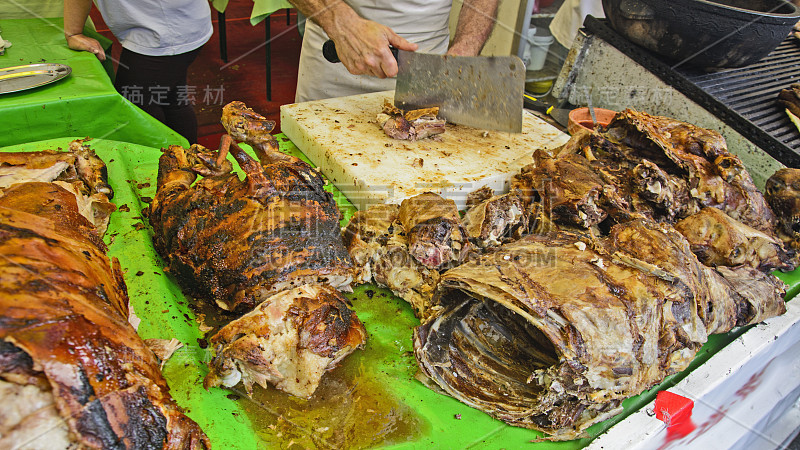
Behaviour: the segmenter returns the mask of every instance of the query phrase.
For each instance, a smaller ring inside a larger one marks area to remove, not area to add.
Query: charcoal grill
[[[554,87],[555,95],[577,105],[585,105],[591,99],[593,105],[618,110],[629,107],[654,114],[668,116],[720,131],[726,139],[730,150],[741,158],[760,187],[773,172],[783,166],[800,167],[800,133],[776,101],[779,91],[800,80],[800,41],[793,37],[788,38],[762,60],[750,66],[706,72],[687,66],[675,65],[632,43],[614,31],[606,21],[588,16]]]

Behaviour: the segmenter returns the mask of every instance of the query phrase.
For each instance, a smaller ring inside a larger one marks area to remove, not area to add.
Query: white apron
[[[413,43],[418,44],[420,52],[444,54],[447,50],[449,41],[449,30],[448,25],[451,0],[347,0],[348,4],[362,17],[390,27],[398,34]],[[309,19],[306,23],[299,65],[296,101],[299,102],[388,90],[394,89],[395,78],[381,79],[373,76],[363,75],[356,76],[349,73],[342,63],[329,63],[322,55],[322,44],[329,39],[321,27]]]

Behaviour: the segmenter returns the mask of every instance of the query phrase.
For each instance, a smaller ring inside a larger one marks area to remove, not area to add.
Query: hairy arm
[[[102,61],[106,59],[105,53],[102,47],[98,41],[82,34],[91,6],[91,0],[64,0],[64,31],[66,40],[70,49],[81,51],[87,51],[93,53]]]
[[[362,18],[348,5],[340,0],[288,0],[305,15],[320,25],[335,43],[339,58],[351,74],[359,75],[365,74],[383,78],[395,76],[397,72],[397,64],[390,50],[390,45],[403,50],[414,51],[418,45],[410,43],[398,35],[390,28],[376,22]]]
[[[463,5],[460,11],[453,42],[447,54],[459,56],[475,56],[479,54],[495,25],[497,11],[499,0],[464,0]]]

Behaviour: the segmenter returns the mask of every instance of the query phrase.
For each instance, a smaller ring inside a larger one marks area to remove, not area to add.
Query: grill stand
[[[710,97],[699,90],[691,99],[687,94],[665,82],[662,78],[602,38],[583,29],[579,34],[553,87],[553,95],[576,105],[586,105],[591,97],[591,105],[619,111],[625,108],[631,108],[657,115],[671,117],[703,127],[719,131],[725,138],[729,150],[741,159],[751,174],[757,187],[762,190],[766,179],[779,169],[786,166],[800,167],[800,156],[790,149],[772,148],[770,154],[754,142],[753,133],[746,133],[746,128],[756,126],[731,111],[721,111],[724,107],[710,105],[716,114],[696,101],[699,97]],[[663,67],[670,68],[665,63],[659,63]],[[671,74],[661,73],[666,78]],[[657,60],[653,65],[660,65]]]

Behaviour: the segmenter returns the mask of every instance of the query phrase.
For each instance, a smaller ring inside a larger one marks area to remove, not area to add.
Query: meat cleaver
[[[438,55],[392,49],[397,54],[398,70],[394,101],[396,107],[406,110],[438,106],[440,116],[453,123],[479,128],[518,133],[522,131],[522,119],[525,67],[521,59],[516,56],[478,56],[474,57]],[[332,41],[327,41],[323,47],[323,53],[330,62],[339,62]]]

